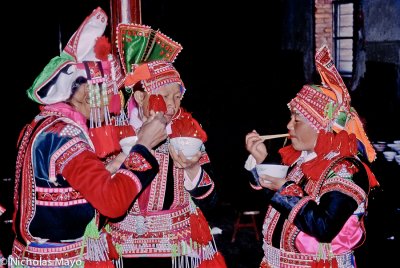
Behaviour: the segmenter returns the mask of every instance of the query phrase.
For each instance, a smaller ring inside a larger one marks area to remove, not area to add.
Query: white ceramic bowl
[[[374,147],[376,151],[381,152],[383,152],[386,147],[386,143],[384,142],[376,142],[378,143],[373,143],[373,147]]]
[[[393,161],[394,158],[396,154],[396,152],[390,151],[384,151],[383,153],[385,158],[386,158],[387,161]]]
[[[190,159],[191,158],[199,151],[203,143],[201,139],[190,137],[176,137],[170,139],[170,142],[176,151],[182,151],[186,158]]]
[[[123,152],[127,155],[129,154],[131,149],[135,144],[137,141],[137,136],[128,136],[130,137],[126,137],[120,140],[120,142],[119,142]]]
[[[390,143],[392,144],[387,144],[387,146],[391,148],[393,150],[398,151],[396,152],[400,151],[400,143]]]
[[[256,170],[259,176],[260,175],[268,175],[274,177],[280,178],[284,178],[286,177],[289,166],[277,164],[260,164],[256,165]]]

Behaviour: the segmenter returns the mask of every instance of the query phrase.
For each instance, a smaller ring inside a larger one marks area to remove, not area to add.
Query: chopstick
[[[265,141],[266,140],[274,139],[278,138],[287,137],[290,135],[287,133],[283,134],[279,134],[269,135],[264,135],[260,136],[261,139]]]

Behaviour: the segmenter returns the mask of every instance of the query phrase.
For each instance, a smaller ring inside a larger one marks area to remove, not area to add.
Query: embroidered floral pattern
[[[282,195],[291,196],[295,196],[302,197],[304,196],[303,191],[299,185],[295,184],[290,184],[290,185],[284,188],[281,192]]]
[[[125,165],[131,170],[140,171],[142,172],[148,170],[152,168],[151,166],[143,156],[135,152],[129,155],[124,162]]]
[[[71,189],[70,191],[66,192],[37,192],[37,200],[42,201],[59,201],[63,202],[81,199],[83,199],[83,198],[82,194],[78,192]]]

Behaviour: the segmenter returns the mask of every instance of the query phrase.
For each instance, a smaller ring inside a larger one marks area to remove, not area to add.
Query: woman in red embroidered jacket
[[[203,209],[212,206],[216,201],[216,195],[208,155],[203,149],[190,159],[173,150],[168,139],[156,147],[154,153],[160,166],[160,170],[156,178],[138,199],[123,220],[112,225],[112,235],[115,242],[122,245],[123,252],[124,266],[137,267],[197,267],[203,262],[211,262],[210,267],[225,267],[223,259],[216,249],[208,224],[197,206]],[[133,97],[137,106],[130,112],[130,120],[135,129],[140,129],[147,118],[149,111],[149,99],[151,94],[160,94],[165,102],[165,116],[168,122],[173,124],[175,120],[187,114],[180,106],[185,89],[179,74],[170,62],[158,60],[142,64],[131,74],[126,79],[126,85],[131,87],[137,82],[142,81],[142,89],[134,91]],[[218,261],[221,266],[216,266]],[[167,130],[171,127],[169,123]]]
[[[97,39],[102,35],[107,23],[107,15],[98,7],[86,19],[72,37],[60,56],[53,58],[28,90],[28,94],[31,99],[43,105],[40,113],[21,133],[17,158],[14,200],[14,229],[16,234],[11,255],[15,261],[9,266],[40,267],[71,267],[76,263],[80,268],[85,260],[85,267],[92,265],[105,265],[95,267],[112,267],[111,259],[118,257],[111,243],[111,236],[98,231],[103,223],[99,213],[107,217],[120,217],[137,197],[154,179],[159,169],[157,161],[151,153],[152,148],[167,137],[165,129],[166,121],[162,114],[152,115],[137,135],[138,141],[116,172],[112,175],[98,155],[92,139],[96,138],[87,126],[87,122],[95,114],[100,125],[105,120],[109,95],[113,95],[115,88],[124,82],[113,58],[101,60],[93,50]],[[92,99],[99,100],[98,105],[92,106]],[[101,99],[97,89],[103,90]],[[101,144],[103,137],[99,135]]]
[[[353,250],[364,242],[365,236],[363,217],[366,213],[369,189],[378,185],[373,174],[365,163],[364,157],[369,161],[375,160],[375,152],[366,135],[356,112],[350,105],[350,96],[333,63],[328,48],[323,46],[316,54],[316,65],[323,82],[323,86],[305,85],[296,96],[288,104],[291,111],[291,118],[287,126],[292,144],[279,150],[283,164],[291,166],[285,180],[265,175],[258,175],[253,165],[268,162],[268,153],[259,134],[254,131],[246,135],[246,148],[251,154],[245,166],[253,173],[255,179],[250,182],[254,189],[265,189],[271,201],[264,221],[263,230],[264,241],[263,245],[264,255],[260,267],[356,267]]]

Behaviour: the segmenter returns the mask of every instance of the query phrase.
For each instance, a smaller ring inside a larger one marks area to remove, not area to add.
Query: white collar
[[[297,160],[296,162],[300,162],[300,164],[306,162],[310,161],[318,156],[317,155],[315,152],[308,153],[307,151],[302,151],[300,156]]]

